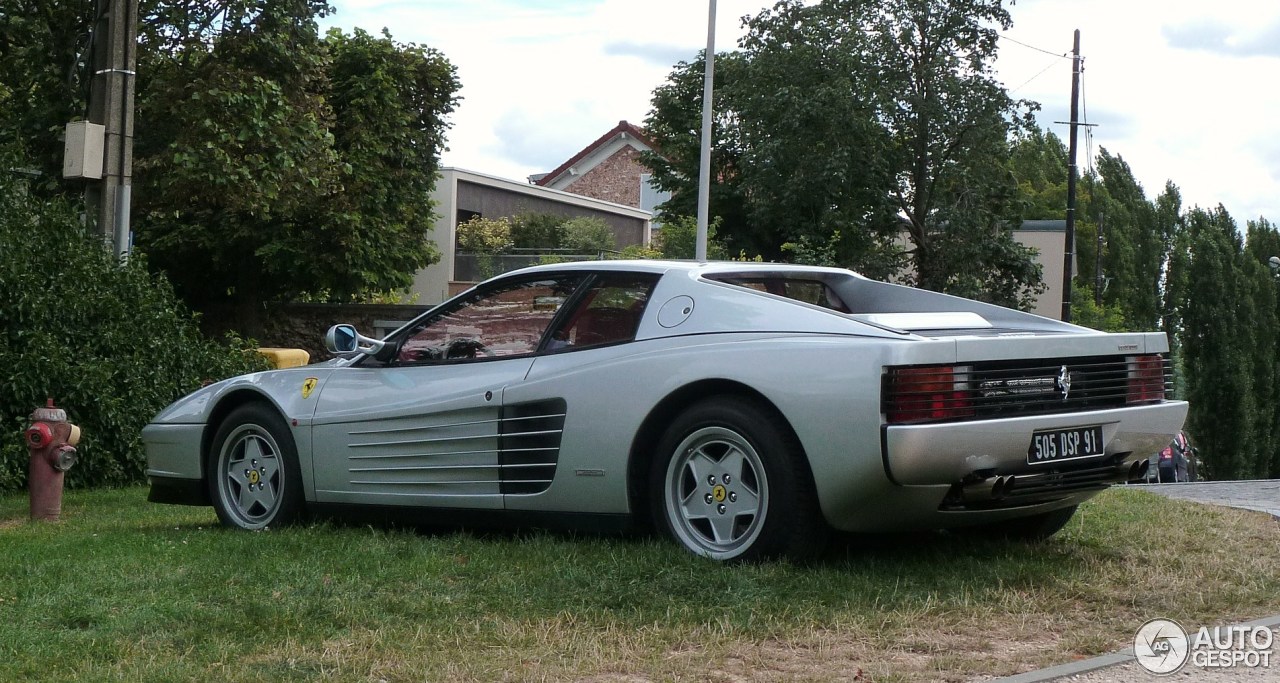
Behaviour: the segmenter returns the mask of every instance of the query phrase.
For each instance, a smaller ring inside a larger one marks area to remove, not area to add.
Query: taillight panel
[[[1126,358],[1130,368],[1128,380],[1128,390],[1126,400],[1127,404],[1138,404],[1153,403],[1163,401],[1165,397],[1166,379],[1164,358],[1159,355],[1144,355]]]
[[[945,364],[889,367],[883,377],[881,407],[888,424],[904,424],[994,419],[1112,409],[1133,405],[1156,404],[1165,400],[1171,385],[1170,365],[1166,356],[1159,354],[1128,356],[1098,356],[976,361],[959,365]]]
[[[965,369],[947,365],[891,368],[887,376],[885,400],[887,418],[890,423],[899,424],[905,423],[962,420],[974,416],[972,397],[967,387]]]

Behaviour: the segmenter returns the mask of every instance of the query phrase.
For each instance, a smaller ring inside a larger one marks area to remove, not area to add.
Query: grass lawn
[[[322,524],[256,533],[221,530],[211,509],[148,505],[143,487],[67,494],[62,523],[27,523],[25,495],[0,495],[0,680],[155,681],[453,681],[457,680],[720,681],[760,680],[961,681],[986,675],[1005,675],[1123,648],[1144,621],[1158,616],[1179,619],[1186,627],[1238,622],[1280,613],[1280,525],[1267,515],[1177,502],[1134,490],[1112,490],[1085,505],[1064,531],[1039,547],[935,534],[889,540],[846,539],[814,567],[773,564],[724,567],[688,555],[669,542],[643,537],[583,537],[529,532],[478,535]]]

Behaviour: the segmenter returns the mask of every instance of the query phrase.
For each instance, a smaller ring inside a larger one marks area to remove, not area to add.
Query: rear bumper
[[[1183,425],[1188,407],[1184,401],[1169,401],[1159,404],[1056,415],[1046,415],[940,424],[888,426],[883,431],[883,454],[886,473],[893,483],[909,486],[955,485],[978,478],[1009,476],[1042,478],[1066,471],[1084,471],[1105,468],[1122,469],[1165,447]],[[1102,428],[1105,454],[1087,459],[1031,465],[1027,459],[1034,431],[1096,425]]]

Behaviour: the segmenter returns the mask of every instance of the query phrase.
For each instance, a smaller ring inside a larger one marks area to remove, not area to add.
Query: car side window
[[[720,281],[758,291],[776,295],[822,307],[842,313],[851,313],[850,309],[835,291],[826,283],[816,280],[775,277],[753,278],[711,276],[707,279]]]
[[[398,363],[436,362],[526,355],[534,353],[548,328],[562,307],[582,281],[580,275],[519,282],[494,290],[482,291],[427,319],[410,332],[398,349],[396,359]]]
[[[607,273],[596,277],[571,313],[566,316],[548,340],[546,350],[552,352],[590,348],[626,342],[634,339],[650,295],[658,278],[656,275],[628,273]]]

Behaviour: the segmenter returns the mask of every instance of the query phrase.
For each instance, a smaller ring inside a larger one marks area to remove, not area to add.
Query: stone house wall
[[[629,146],[621,149],[583,175],[574,180],[565,190],[573,193],[628,206],[639,208],[641,204],[641,176],[650,172],[640,161],[641,151]]]

